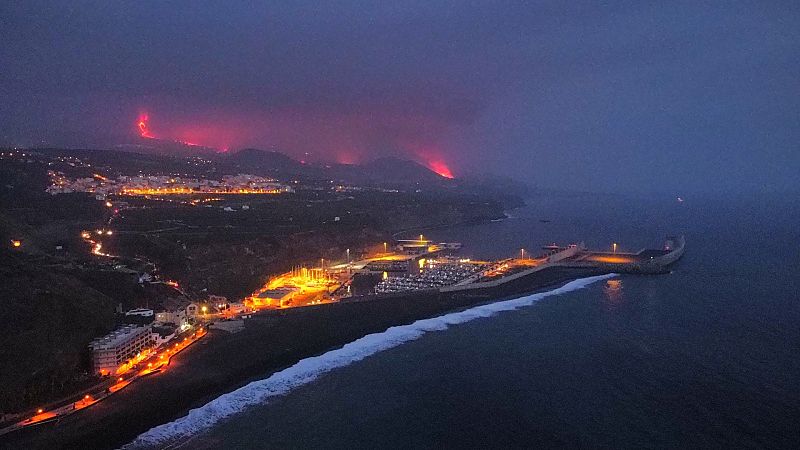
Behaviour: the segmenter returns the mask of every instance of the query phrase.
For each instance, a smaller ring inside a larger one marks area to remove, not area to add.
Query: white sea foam
[[[382,351],[416,339],[428,332],[445,330],[450,326],[464,323],[479,318],[490,317],[499,312],[515,310],[532,304],[546,297],[562,294],[583,288],[594,282],[616,276],[610,274],[574,280],[556,289],[519,298],[487,304],[433,318],[419,320],[411,324],[392,327],[380,333],[370,334],[345,345],[339,349],[330,351],[321,355],[304,359],[292,366],[276,373],[265,379],[252,382],[234,391],[225,394],[198,408],[190,410],[187,415],[174,421],[153,428],[139,436],[124,448],[164,446],[207,429],[218,422],[251,406],[264,403],[273,397],[285,394],[296,388],[311,382],[323,374],[351,364]]]

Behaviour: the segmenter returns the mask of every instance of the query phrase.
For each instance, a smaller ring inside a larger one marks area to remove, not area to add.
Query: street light
[[[384,252],[385,254],[388,250],[387,249],[387,242],[385,242],[383,244],[384,248]]]
[[[522,248],[521,251],[521,259],[524,259],[524,248]]]
[[[612,245],[613,249],[613,253],[616,253],[617,245],[617,243],[613,243]]]
[[[346,249],[347,258],[347,262],[349,265],[350,261],[350,249],[348,249],[350,248]]]

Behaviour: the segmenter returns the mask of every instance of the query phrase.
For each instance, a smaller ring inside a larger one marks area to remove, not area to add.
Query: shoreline
[[[300,360],[339,348],[368,334],[382,332],[393,326],[401,325],[482,304],[534,293],[580,278],[610,273],[599,269],[553,267],[529,275],[501,286],[466,292],[430,292],[359,302],[337,303],[263,313],[246,320],[245,330],[234,334],[210,330],[211,336],[188,349],[164,371],[148,380],[136,383],[85,412],[66,417],[58,422],[15,432],[0,438],[0,447],[60,448],[65,447],[114,448],[129,443],[140,434],[154,427],[182,417],[191,409],[201,406],[222,395],[291,366]]]

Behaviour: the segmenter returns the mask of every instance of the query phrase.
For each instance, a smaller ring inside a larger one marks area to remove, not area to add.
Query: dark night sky
[[[154,136],[234,149],[246,146],[279,149],[298,157],[311,152],[310,159],[350,162],[387,154],[406,155],[425,162],[444,161],[458,174],[478,170],[504,174],[545,187],[622,191],[638,190],[663,192],[797,190],[800,155],[800,2],[715,2],[594,2],[566,1],[538,2],[317,2],[153,1],[113,2],[9,0],[0,5],[0,144],[111,145],[134,135],[137,115],[146,111]]]

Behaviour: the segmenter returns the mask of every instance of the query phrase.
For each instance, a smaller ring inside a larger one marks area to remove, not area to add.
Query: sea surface
[[[649,276],[626,275],[578,281],[559,291],[515,299],[500,299],[492,304],[394,329],[292,368],[218,399],[183,420],[157,428],[140,437],[139,444],[157,444],[159,436],[171,438],[181,434],[184,448],[361,448],[458,447],[717,448],[746,447],[797,448],[800,443],[800,203],[795,197],[774,195],[686,198],[681,203],[674,197],[601,196],[586,194],[547,194],[534,199],[503,221],[424,232],[427,238],[464,243],[462,254],[482,259],[518,255],[522,247],[533,254],[544,244],[584,241],[589,247],[635,251],[643,247],[660,247],[667,234],[686,234],[687,253],[669,275]]]

